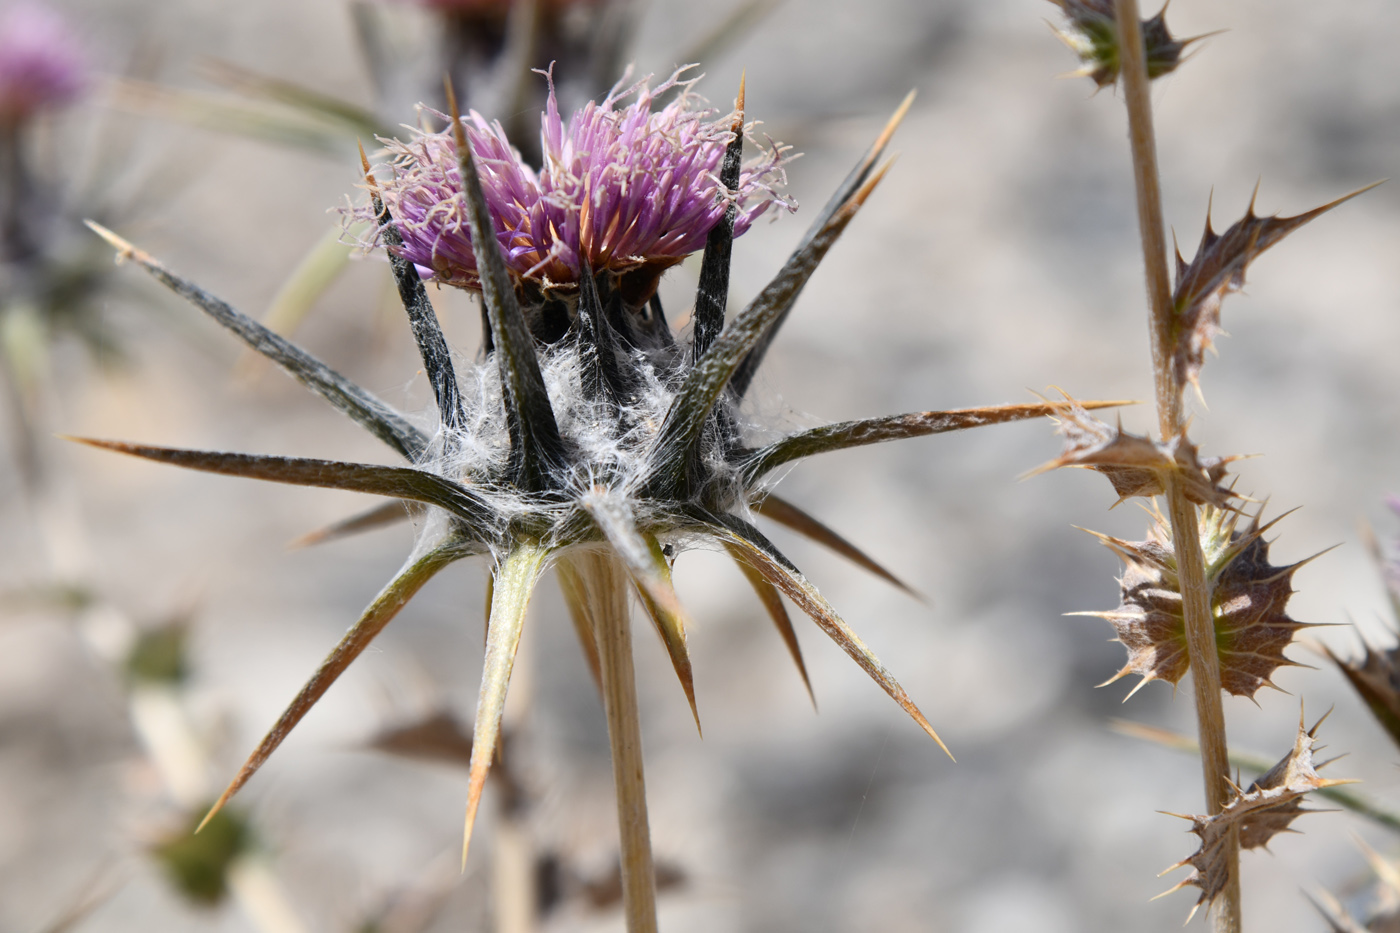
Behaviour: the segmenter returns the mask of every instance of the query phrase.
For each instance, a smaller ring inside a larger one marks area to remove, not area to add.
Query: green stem
[[[1160,432],[1165,442],[1180,436],[1184,430],[1182,391],[1174,372],[1175,318],[1170,285],[1150,95],[1137,0],[1116,0],[1122,78],[1128,113],[1138,211],[1151,313],[1152,352]],[[1180,479],[1171,477],[1166,490],[1196,703],[1207,808],[1211,814],[1221,812],[1230,796],[1228,756],[1215,634],[1195,506],[1186,499]],[[1229,876],[1215,920],[1217,933],[1238,933],[1241,927],[1237,832],[1232,832],[1225,845]]]

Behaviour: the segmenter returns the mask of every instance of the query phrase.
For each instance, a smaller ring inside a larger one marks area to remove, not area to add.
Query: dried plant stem
[[[1121,70],[1127,108],[1141,234],[1151,312],[1152,352],[1160,432],[1166,442],[1183,432],[1183,393],[1172,366],[1175,326],[1148,79],[1137,0],[1116,0]],[[1218,657],[1195,506],[1186,499],[1180,479],[1171,477],[1166,489],[1196,703],[1207,807],[1211,814],[1220,812],[1229,798],[1229,769]],[[1232,832],[1227,844],[1229,879],[1216,914],[1217,933],[1238,933],[1241,927],[1237,832]]]
[[[656,933],[655,878],[648,822],[639,720],[630,634],[629,578],[625,569],[609,551],[593,550],[561,559],[561,572],[573,576],[597,645],[603,696],[608,725],[615,781],[621,846],[621,870],[626,927],[629,933]]]
[[[538,897],[534,875],[534,853],[526,828],[513,813],[498,820],[495,828],[493,850],[493,885],[496,933],[533,933],[536,929],[535,905]]]

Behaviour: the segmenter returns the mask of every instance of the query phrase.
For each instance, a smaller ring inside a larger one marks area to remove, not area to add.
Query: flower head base
[[[41,111],[71,102],[85,85],[84,57],[75,39],[62,20],[54,13],[37,5],[21,4],[10,7],[0,14],[0,126],[22,123]]]
[[[541,128],[543,167],[535,172],[514,150],[499,123],[489,124],[474,111],[462,123],[477,164],[498,241],[520,297],[530,306],[560,293],[575,299],[585,266],[617,283],[632,306],[646,304],[662,271],[705,247],[708,235],[734,204],[733,236],[741,236],[772,203],[794,206],[774,190],[784,182],[784,149],[776,145],[740,173],[737,189],[731,192],[719,180],[720,165],[735,134],[731,119],[709,120],[713,112],[692,109],[694,98],[679,72],[654,89],[645,81],[616,87],[601,103],[590,103],[564,123],[551,89]],[[480,289],[480,277],[469,231],[455,141],[451,131],[421,133],[411,143],[390,142],[392,177],[379,183],[402,243],[392,249],[437,281],[470,289]],[[679,89],[677,99],[652,112],[659,97]],[[350,216],[367,220],[372,210],[363,205]]]

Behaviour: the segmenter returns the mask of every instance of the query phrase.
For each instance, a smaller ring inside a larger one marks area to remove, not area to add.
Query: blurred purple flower
[[[576,287],[584,258],[595,272],[639,273],[652,286],[660,272],[703,248],[710,230],[722,219],[731,199],[718,180],[719,165],[732,136],[730,119],[706,120],[716,112],[690,109],[695,99],[679,71],[659,87],[649,88],[646,79],[630,86],[619,83],[602,103],[591,102],[564,124],[551,86],[541,131],[544,167],[537,173],[513,150],[499,122],[490,124],[474,111],[462,119],[478,165],[499,242],[512,274],[549,292]],[[421,134],[410,143],[388,142],[393,177],[380,184],[403,241],[398,251],[436,281],[471,289],[480,288],[462,196],[455,146],[450,131]],[[769,148],[741,172],[734,235],[742,235],[772,203],[794,208],[775,188],[783,184],[785,148],[770,142]],[[675,87],[681,90],[676,100],[653,113],[655,99]],[[355,219],[370,219],[369,207],[350,212]],[[619,109],[620,102],[635,95],[635,102]]]
[[[23,122],[41,110],[67,103],[76,97],[86,82],[84,56],[75,38],[61,18],[49,9],[30,3],[20,3],[0,11],[0,124],[14,125]]]

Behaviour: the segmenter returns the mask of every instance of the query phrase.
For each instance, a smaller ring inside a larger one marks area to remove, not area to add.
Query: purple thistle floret
[[[14,125],[23,122],[42,110],[70,102],[80,93],[86,82],[84,57],[78,43],[61,18],[48,9],[28,3],[7,7],[0,15],[0,124]]]
[[[741,235],[774,202],[792,210],[793,204],[775,190],[784,183],[785,148],[774,144],[742,171],[736,197],[721,187],[717,170],[732,136],[729,119],[707,120],[715,112],[690,109],[695,97],[679,72],[654,89],[644,80],[628,87],[621,83],[600,103],[591,102],[563,123],[552,86],[540,129],[544,164],[538,173],[519,158],[498,122],[489,124],[474,111],[462,119],[507,264],[519,284],[532,284],[545,294],[575,291],[584,259],[595,272],[606,271],[633,280],[632,297],[643,301],[662,271],[701,249],[733,199],[737,204],[733,235]],[[412,142],[387,141],[393,177],[380,183],[403,242],[397,251],[435,281],[471,289],[479,288],[452,134],[421,132]],[[655,99],[676,87],[681,91],[676,100],[653,113]],[[353,219],[371,219],[369,207],[352,210]],[[621,101],[635,96],[633,103],[619,108]],[[368,245],[380,245],[377,232]]]

